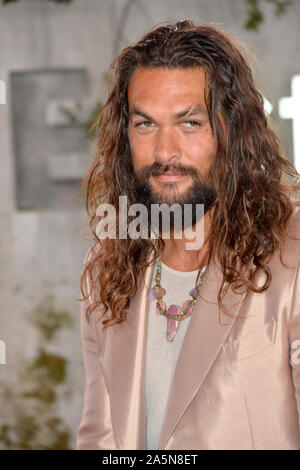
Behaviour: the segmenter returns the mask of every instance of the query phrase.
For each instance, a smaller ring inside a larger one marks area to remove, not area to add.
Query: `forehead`
[[[204,97],[206,78],[204,69],[199,67],[195,67],[187,69],[158,67],[150,69],[139,67],[134,72],[129,83],[128,90],[128,98],[129,110],[133,106],[145,105],[154,106],[176,106],[177,103],[180,108],[184,104],[192,104],[195,102],[205,105],[205,101]]]

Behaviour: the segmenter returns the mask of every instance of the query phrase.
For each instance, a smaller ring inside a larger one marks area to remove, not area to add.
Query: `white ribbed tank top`
[[[156,298],[150,302],[149,310],[147,334],[146,357],[145,395],[146,405],[147,427],[147,449],[152,450],[157,449],[171,382],[177,360],[185,334],[187,330],[192,316],[186,318],[180,322],[179,327],[173,342],[167,341],[166,336],[167,319],[164,315],[159,315],[155,312]],[[172,304],[181,305],[185,300],[192,299],[188,292],[195,286],[198,270],[187,272],[177,271],[161,262],[161,286],[166,290],[166,294],[163,298],[166,304],[167,308]],[[151,288],[155,285],[154,277],[156,273],[155,267],[151,284]]]

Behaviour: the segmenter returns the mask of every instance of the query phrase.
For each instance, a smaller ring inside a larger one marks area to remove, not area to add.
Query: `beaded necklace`
[[[193,313],[195,304],[199,294],[199,288],[203,281],[205,276],[207,266],[203,267],[200,274],[200,278],[199,282],[189,293],[192,298],[184,301],[181,307],[173,304],[167,309],[166,305],[162,298],[166,293],[165,289],[160,285],[161,277],[161,262],[159,257],[156,265],[155,284],[153,288],[149,292],[149,300],[151,301],[155,299],[157,300],[156,307],[156,314],[167,316],[167,326],[166,337],[168,341],[173,341],[179,327],[179,322],[189,316]]]

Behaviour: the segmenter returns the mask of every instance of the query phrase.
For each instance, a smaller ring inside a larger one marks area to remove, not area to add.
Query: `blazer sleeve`
[[[94,311],[90,317],[90,325],[86,318],[86,309],[90,302],[89,298],[80,302],[80,330],[82,350],[85,373],[85,380],[83,406],[81,421],[77,431],[76,446],[76,450],[111,450],[116,448],[112,427],[110,411],[110,402],[104,379],[96,338],[95,324],[99,328],[102,322],[94,323],[93,316]]]
[[[289,329],[290,355],[290,364],[292,368],[292,375],[295,392],[295,396],[297,404],[298,415],[299,423],[299,430],[300,428],[300,264],[299,262],[298,267],[296,274],[295,282],[293,294],[291,315]]]

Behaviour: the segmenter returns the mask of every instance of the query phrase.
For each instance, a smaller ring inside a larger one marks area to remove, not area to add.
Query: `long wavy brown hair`
[[[182,20],[174,23],[159,25],[134,44],[124,48],[113,61],[108,79],[108,98],[93,127],[97,129],[96,155],[89,171],[82,183],[81,188],[86,190],[86,208],[94,243],[84,267],[80,284],[83,300],[90,296],[91,301],[86,311],[87,320],[96,307],[103,308],[101,317],[104,328],[125,321],[130,302],[137,291],[139,279],[143,279],[146,267],[155,260],[164,246],[164,240],[160,237],[156,239],[99,239],[95,229],[100,219],[96,211],[99,204],[108,203],[115,207],[118,231],[119,195],[127,196],[128,205],[136,203],[133,168],[127,132],[129,118],[127,92],[130,79],[137,67],[152,67],[183,68],[202,67],[206,75],[206,102],[211,127],[218,146],[218,151],[211,168],[212,184],[216,194],[212,223],[213,231],[208,235],[209,258],[217,255],[223,275],[223,281],[217,297],[220,308],[229,315],[221,301],[231,284],[233,290],[242,288],[256,292],[263,292],[269,287],[272,278],[268,262],[275,250],[281,246],[293,208],[290,198],[292,191],[296,195],[300,188],[298,181],[299,175],[291,163],[282,156],[277,136],[270,128],[265,114],[263,97],[254,85],[252,72],[235,41],[222,31],[210,25],[195,26],[191,20]],[[267,277],[264,285],[260,287],[253,282],[257,271],[263,271]]]

